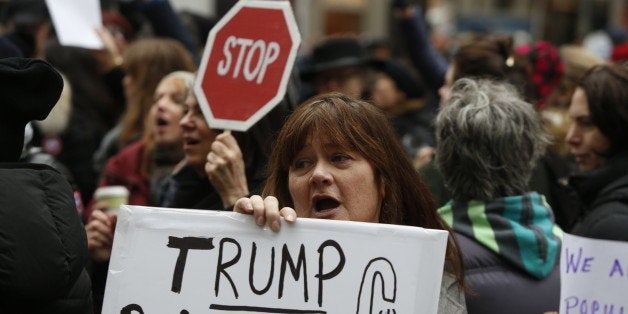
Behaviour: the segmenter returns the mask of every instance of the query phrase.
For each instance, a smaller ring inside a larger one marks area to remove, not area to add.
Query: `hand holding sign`
[[[256,224],[261,227],[263,226],[268,222],[269,227],[276,232],[280,230],[281,221],[280,216],[285,218],[286,222],[292,223],[295,222],[297,217],[296,212],[293,208],[288,207],[284,207],[280,209],[277,198],[273,196],[269,196],[264,198],[258,195],[254,195],[249,198],[241,198],[236,201],[234,208],[235,212],[246,214],[253,214]]]
[[[101,73],[105,73],[122,64],[123,60],[122,55],[122,42],[121,35],[117,33],[116,38],[109,31],[109,30],[103,27],[97,30],[97,34],[104,44],[104,49],[100,50],[90,50],[90,52],[97,62]]]
[[[233,205],[237,199],[249,193],[245,171],[245,167],[242,153],[236,140],[231,134],[231,130],[227,130],[221,134],[217,135],[211,146],[211,150],[207,156],[207,162],[205,165],[205,171],[213,186],[219,194],[225,208]]]

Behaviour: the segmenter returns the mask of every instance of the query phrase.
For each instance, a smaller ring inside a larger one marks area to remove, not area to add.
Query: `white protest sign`
[[[628,299],[625,294],[628,289],[628,243],[615,241],[590,239],[567,234],[564,234],[561,256],[561,299],[560,314],[575,313],[581,314],[592,313],[610,313],[617,314],[628,313]]]
[[[65,46],[73,46],[91,49],[102,49],[104,45],[95,30],[102,27],[102,20],[100,4],[99,0],[46,0],[47,5],[50,12],[55,29],[61,44]]]
[[[402,226],[309,219],[299,219],[293,224],[283,223],[279,233],[256,226],[252,216],[228,212],[123,206],[118,217],[104,300],[103,313],[189,313],[380,313],[436,313],[443,269],[447,235],[445,231]]]

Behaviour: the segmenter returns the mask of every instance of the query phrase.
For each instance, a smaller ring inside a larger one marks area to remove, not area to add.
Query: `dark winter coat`
[[[222,203],[219,195],[215,190],[207,177],[201,177],[191,165],[185,165],[177,172],[165,180],[162,186],[162,193],[163,199],[159,200],[159,206],[174,208],[200,208],[218,210],[222,210]],[[202,202],[203,206],[198,205]]]
[[[191,165],[185,165],[182,169],[164,181],[160,195],[164,196],[159,202],[159,206],[164,207],[177,208],[207,209],[212,210],[232,210],[232,206],[224,208],[221,197],[215,189],[207,177],[200,177]],[[263,187],[263,180],[254,177],[248,176],[248,181],[249,195],[260,194]]]
[[[88,257],[86,235],[75,206],[72,189],[64,177],[50,166],[18,163],[0,163],[0,313],[92,313],[91,284],[85,268]]]
[[[604,167],[585,173],[575,175],[570,178],[570,183],[577,193],[582,203],[581,215],[571,232],[572,234],[591,238],[624,241],[628,241],[628,197],[628,153],[623,153],[609,160]]]
[[[463,258],[465,269],[465,279],[472,294],[466,294],[467,309],[469,313],[502,313],[506,312],[512,314],[543,313],[547,311],[558,311],[560,296],[560,278],[559,267],[555,267],[547,277],[539,280],[532,277],[520,269],[508,263],[497,254],[491,251],[480,244],[460,234],[456,234],[456,238],[463,253]]]

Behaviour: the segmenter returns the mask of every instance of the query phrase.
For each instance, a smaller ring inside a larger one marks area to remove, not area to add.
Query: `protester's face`
[[[574,155],[580,171],[590,171],[598,168],[605,164],[606,158],[599,155],[608,151],[611,145],[607,137],[603,135],[598,127],[594,125],[591,119],[588,102],[585,91],[581,88],[577,88],[573,95],[569,110],[569,116],[573,120],[565,140],[570,146],[572,155]]]
[[[154,102],[150,112],[153,124],[153,132],[156,145],[181,145],[183,131],[179,123],[184,114],[185,94],[185,84],[181,79],[175,78],[169,78],[159,83],[154,95]]]
[[[185,103],[185,114],[180,123],[183,130],[183,148],[186,153],[186,162],[196,168],[199,173],[203,173],[203,171],[207,156],[211,149],[211,146],[217,134],[214,130],[210,129],[207,124],[195,98],[189,94]]]
[[[364,88],[364,81],[356,67],[346,67],[344,68],[327,70],[316,75],[314,79],[314,86],[319,94],[331,92],[340,92],[346,95],[354,97],[360,97]]]
[[[389,76],[381,74],[377,79],[373,87],[372,96],[374,103],[384,111],[389,111],[395,107],[406,98],[405,94],[399,90],[392,79]]]
[[[373,167],[365,158],[356,152],[339,146],[324,138],[309,136],[305,145],[293,160],[289,170],[289,190],[294,203],[294,207],[299,217],[317,218],[369,222],[378,222],[382,200],[384,193],[380,189]]]
[[[445,80],[444,84],[441,87],[438,91],[440,98],[440,102],[439,104],[441,108],[442,108],[449,99],[451,91],[451,89],[454,83],[454,78],[453,80],[455,68],[453,64],[451,65],[450,65],[446,73]]]

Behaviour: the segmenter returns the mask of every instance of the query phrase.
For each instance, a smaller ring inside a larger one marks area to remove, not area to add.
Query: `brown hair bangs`
[[[283,156],[281,166],[284,170],[288,170],[292,162],[301,149],[305,146],[309,137],[325,138],[331,143],[359,153],[369,159],[368,151],[372,149],[375,145],[373,137],[363,135],[372,133],[362,127],[369,124],[365,116],[357,113],[361,110],[348,99],[344,99],[344,96],[331,94],[326,97],[316,97],[307,102],[312,104],[303,110],[295,112],[296,116],[283,127],[288,130],[282,139],[286,149]]]

